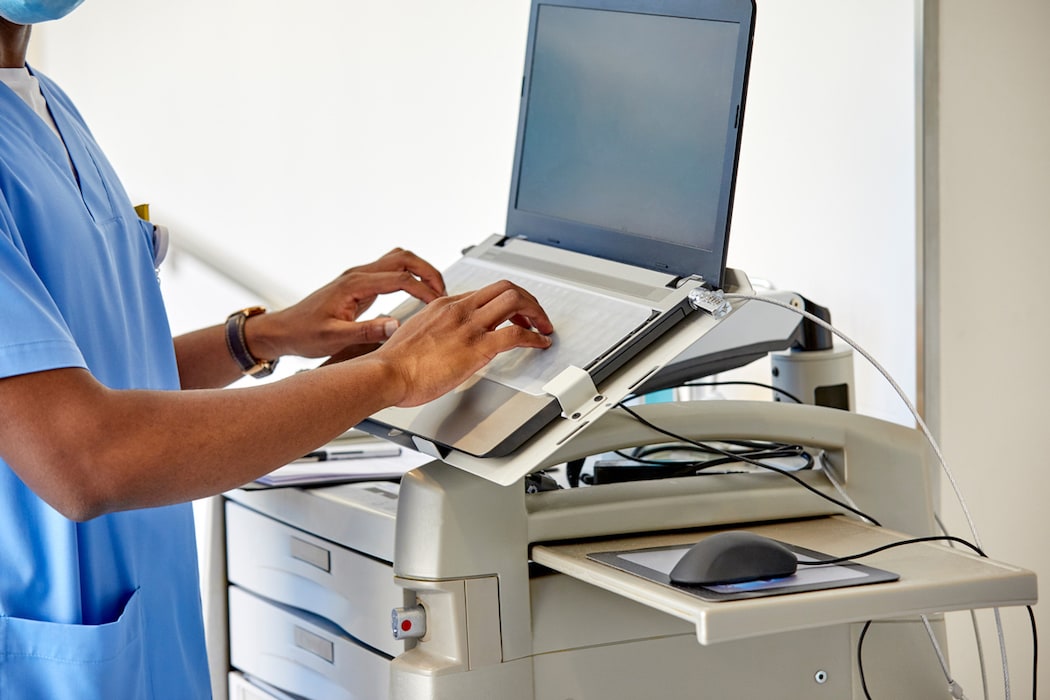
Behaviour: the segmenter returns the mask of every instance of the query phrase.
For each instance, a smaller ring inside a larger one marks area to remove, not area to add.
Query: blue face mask
[[[0,17],[16,24],[27,25],[58,19],[68,14],[83,2],[83,0],[0,0]]]

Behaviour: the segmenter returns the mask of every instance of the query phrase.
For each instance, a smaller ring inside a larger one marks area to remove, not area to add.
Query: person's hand
[[[419,405],[434,399],[458,386],[502,352],[516,347],[547,348],[552,342],[549,336],[554,330],[549,318],[532,295],[508,281],[501,281],[471,293],[435,299],[409,320],[375,353],[375,357],[389,363],[402,383],[401,397],[394,405],[405,407]]]
[[[287,355],[314,357],[337,355],[342,359],[365,353],[390,336],[398,326],[397,321],[387,318],[379,318],[364,322],[356,321],[381,294],[404,291],[427,304],[446,293],[441,275],[434,267],[409,251],[396,248],[374,262],[348,269],[333,281],[287,309],[253,317],[246,323],[245,330],[249,348],[255,357],[269,359]]]

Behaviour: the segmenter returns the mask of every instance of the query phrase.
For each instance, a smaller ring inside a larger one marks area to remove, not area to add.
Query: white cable
[[[825,451],[821,450],[817,457],[817,460],[821,467],[821,471],[832,485],[843,501],[855,509],[858,514],[862,513],[856,503],[844,489],[834,474],[834,468],[828,463]],[[869,516],[863,516],[866,521],[876,524]]]
[[[960,699],[965,697],[961,687],[952,676],[946,659],[930,623],[927,615],[923,614],[920,617],[927,632],[949,687],[951,693],[954,698]]]
[[[937,654],[937,659],[941,664],[941,671],[944,675],[944,679],[948,684],[948,692],[954,700],[967,700],[966,696],[961,685],[951,677],[951,672],[948,668],[948,660],[944,657],[944,653],[941,649],[941,644],[937,639],[926,615],[920,615],[930,643],[933,647],[933,652]],[[845,503],[857,508],[857,504],[839,483],[835,476],[834,469],[830,469],[822,449],[816,460],[820,463],[821,470]]]
[[[948,466],[939,445],[914,405],[900,386],[877,360],[842,332],[814,314],[773,298],[749,294],[727,293],[725,299],[739,299],[759,301],[781,307],[796,313],[828,330],[848,344],[861,355],[882,374],[905,404],[935,453],[941,468],[947,477],[951,485],[963,512],[975,544],[983,550],[977,529],[954,475]]]
[[[983,551],[983,547],[974,521],[953,473],[949,467],[937,442],[915,406],[903,390],[884,367],[870,354],[845,334],[827,322],[810,312],[774,298],[750,294],[728,293],[724,295],[727,300],[737,299],[758,301],[787,309],[813,322],[837,336],[865,358],[890,384],[907,407],[935,454],[939,464],[950,484],[961,508],[975,544]],[[1005,687],[1005,700],[1010,700],[1009,672],[1003,631],[998,609],[996,607],[995,614],[1002,661]]]
[[[993,611],[998,636],[1000,644],[1000,651],[1004,677],[1005,695],[1005,700],[1010,700],[1011,696],[1011,689],[1010,676],[1002,622],[1001,623],[1000,608],[994,608]]]
[[[982,697],[986,700],[990,699],[986,661],[983,646],[983,639],[975,610],[970,610],[969,612],[973,629],[983,694]],[[935,513],[934,516],[935,521],[942,534],[947,535],[949,534],[939,514]],[[948,546],[955,549],[956,545],[953,541],[948,541]]]

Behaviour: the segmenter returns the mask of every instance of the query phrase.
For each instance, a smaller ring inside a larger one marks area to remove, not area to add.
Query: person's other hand
[[[548,348],[552,342],[549,336],[554,332],[550,319],[531,294],[510,282],[503,280],[471,293],[435,299],[398,329],[386,344],[376,351],[375,357],[389,363],[402,383],[401,399],[394,404],[403,407],[420,405],[436,398],[458,386],[502,352],[516,347]]]
[[[398,328],[398,322],[388,318],[379,318],[363,322],[356,321],[381,294],[404,291],[427,304],[447,293],[441,275],[434,267],[409,251],[397,247],[374,262],[348,269],[336,279],[287,309],[253,317],[246,323],[245,330],[249,347],[254,356],[267,359],[290,355],[313,358],[338,354],[341,360],[372,350],[376,344],[384,341]]]

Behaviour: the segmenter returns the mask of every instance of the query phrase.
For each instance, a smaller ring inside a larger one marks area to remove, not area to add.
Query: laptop
[[[560,388],[567,382],[598,387],[633,357],[691,313],[690,294],[700,289],[717,290],[724,284],[726,255],[755,14],[754,0],[532,0],[506,231],[467,250],[444,274],[450,295],[505,278],[534,293],[555,324],[554,344],[547,350],[519,348],[503,354],[458,389],[424,406],[381,410],[358,427],[411,448],[442,457],[453,449],[479,458],[508,456],[567,409]],[[413,299],[391,313],[404,319],[421,306]]]

